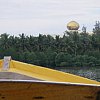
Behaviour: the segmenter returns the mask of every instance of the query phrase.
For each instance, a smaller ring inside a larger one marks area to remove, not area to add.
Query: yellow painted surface
[[[2,65],[3,61],[4,60],[0,60],[0,68],[2,68],[2,67],[3,63]]]
[[[10,68],[6,71],[3,71],[2,68],[3,61],[1,59],[0,61],[0,72],[11,72],[28,76],[34,78],[42,80],[46,80],[44,81],[38,82],[32,81],[34,80],[28,81],[24,81],[26,80],[20,81],[12,81],[12,79],[7,79],[10,81],[0,81],[0,100],[100,100],[100,86],[100,82],[99,82],[85,78],[78,76],[67,73],[62,72],[46,68],[45,68],[38,66],[24,63],[12,60],[11,60],[10,64]],[[74,83],[75,84],[61,83],[54,83],[56,82],[67,82]],[[48,82],[46,83],[45,81],[53,81],[52,83]],[[77,84],[76,83],[83,83],[81,84]],[[90,86],[92,85],[93,83],[93,86]],[[83,85],[84,83],[85,85]],[[87,83],[88,85],[86,85]],[[90,83],[91,85],[89,85]],[[99,96],[98,94],[99,92]]]
[[[100,99],[98,99],[98,91],[100,91],[100,88],[96,87],[84,86],[66,85],[56,84],[39,83],[27,82],[4,82],[0,83],[0,100],[96,100],[100,100]]]
[[[11,59],[10,65],[10,69],[7,71],[12,72],[13,72],[25,75],[31,77],[36,78],[42,80],[48,81],[63,82],[79,83],[88,84],[95,84],[100,85],[100,82],[99,82],[85,78],[71,74],[62,72],[60,71],[53,70],[51,69],[38,66],[24,63],[12,60]],[[0,60],[1,65],[2,67],[2,63]]]

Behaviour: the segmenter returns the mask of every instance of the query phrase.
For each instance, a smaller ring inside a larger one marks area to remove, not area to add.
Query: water
[[[77,75],[87,78],[98,81],[100,82],[100,68],[76,68],[78,67],[72,68],[63,68],[59,67],[61,68],[57,67],[56,69],[61,71],[66,72]]]

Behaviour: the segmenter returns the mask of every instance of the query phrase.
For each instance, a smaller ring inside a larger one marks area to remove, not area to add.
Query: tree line
[[[54,37],[50,35],[47,35],[39,34],[39,36],[31,36],[33,35],[27,36],[23,33],[18,36],[12,36],[6,33],[1,34],[0,37],[0,56],[1,60],[4,56],[12,56],[12,59],[28,63],[42,66],[54,68],[55,67],[93,67],[100,66],[100,23],[99,21],[95,23],[95,27],[93,29],[93,34],[89,34],[86,30],[86,26],[82,28],[82,32],[79,33],[78,31],[65,31],[63,36],[61,38],[58,34]]]

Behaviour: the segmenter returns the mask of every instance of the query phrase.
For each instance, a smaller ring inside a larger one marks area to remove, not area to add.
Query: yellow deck
[[[33,78],[33,79],[33,80],[18,80],[8,79],[4,79],[0,80],[0,100],[100,100],[100,82],[99,82],[85,78],[67,73],[62,72],[46,68],[45,68],[38,66],[24,63],[12,60],[10,62],[10,67],[7,71],[3,71],[2,69],[3,61],[2,59],[0,62],[0,72],[3,73],[13,73],[21,75],[24,75],[28,77]],[[34,80],[35,79],[37,79],[38,80]]]
[[[45,68],[38,66],[24,63],[12,60],[11,59],[10,66],[10,67],[8,71],[6,72],[12,72],[25,75],[31,77],[36,78],[42,80],[48,81],[63,82],[79,83],[88,84],[93,84],[100,85],[100,82],[99,82],[85,78],[71,74],[58,71],[47,68]],[[3,61],[0,61],[0,70],[2,73],[2,65]]]

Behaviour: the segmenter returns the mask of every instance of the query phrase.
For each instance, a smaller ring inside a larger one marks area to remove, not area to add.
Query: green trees
[[[10,36],[9,34],[5,33],[0,35],[0,58],[2,58],[6,55],[8,56],[12,56],[13,59],[29,63],[38,65],[45,66],[53,68],[57,66],[60,67],[69,67],[74,66],[85,67],[100,66],[100,27],[100,22],[96,22],[95,26],[93,30],[94,34],[88,34],[85,27],[82,28],[82,32],[81,33],[75,32],[67,32],[66,30],[62,38],[58,35],[57,35],[54,37],[50,35],[46,35],[40,34],[36,37],[31,35],[29,36],[27,36],[23,33],[18,36]]]
[[[58,53],[55,59],[55,62],[56,66],[60,66],[65,67],[73,65],[71,64],[72,62],[72,56],[69,54],[63,52],[59,52],[61,53]]]
[[[93,29],[93,32],[96,34],[100,35],[100,22],[98,21],[96,21],[95,26]]]
[[[1,34],[0,39],[0,45],[3,50],[5,50],[9,48],[9,34],[3,33],[5,34]]]
[[[96,63],[97,59],[95,57],[86,55],[79,55],[73,58],[73,62],[75,66],[80,67],[80,66],[83,67],[91,67],[96,66]]]

